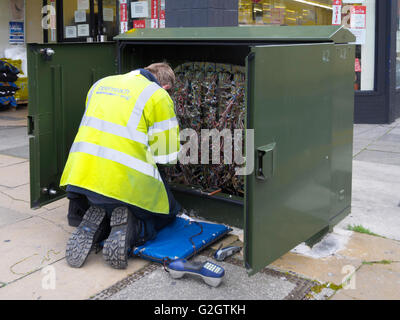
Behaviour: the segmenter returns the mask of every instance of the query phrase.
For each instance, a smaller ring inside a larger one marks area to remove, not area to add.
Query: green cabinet
[[[245,198],[221,194],[211,196],[183,186],[176,186],[173,191],[177,199],[185,208],[194,210],[201,217],[244,228],[245,264],[249,274],[254,274],[302,242],[313,239],[327,231],[350,211],[351,197],[351,176],[354,94],[353,86],[354,70],[354,46],[347,43],[354,41],[354,36],[346,30],[335,27],[240,27],[236,28],[186,28],[147,30],[133,30],[115,38],[116,43],[86,44],[28,45],[30,84],[29,128],[31,152],[31,204],[35,207],[57,200],[65,194],[58,187],[61,174],[85,107],[86,92],[98,78],[117,73],[123,73],[156,62],[166,60],[174,67],[188,61],[208,61],[241,65],[246,68],[246,95],[247,129],[254,129],[254,164],[254,171],[245,177]],[[55,54],[46,56],[46,48],[51,48]]]
[[[30,156],[31,206],[36,207],[55,201],[64,196],[64,192],[58,188],[61,175],[83,114],[85,106],[86,95],[92,84],[101,78],[116,73],[115,44],[67,44],[45,45],[29,44],[28,49],[29,95],[30,93],[28,125]]]

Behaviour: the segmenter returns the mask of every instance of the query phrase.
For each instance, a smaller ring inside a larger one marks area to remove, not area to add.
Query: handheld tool
[[[229,247],[221,248],[220,248],[215,252],[214,257],[217,261],[222,261],[226,259],[228,257],[240,251],[241,249],[241,247],[237,246],[227,246]]]
[[[219,286],[225,274],[225,272],[223,268],[209,261],[203,262],[189,262],[183,259],[184,260],[177,260],[170,262],[167,268],[172,278],[177,279],[182,278],[185,274],[189,274],[199,276],[205,281],[205,283],[213,287]]]

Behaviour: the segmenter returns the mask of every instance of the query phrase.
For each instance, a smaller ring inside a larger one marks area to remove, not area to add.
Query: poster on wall
[[[332,25],[342,25],[354,34],[356,38],[354,44],[361,45],[365,44],[366,40],[367,14],[367,5],[359,5],[366,1],[354,0],[333,0],[333,4]],[[337,11],[340,7],[340,13]]]
[[[9,24],[9,43],[12,44],[24,44],[25,40],[24,33],[24,22],[18,21],[10,21]]]
[[[128,31],[128,7],[127,0],[120,0],[119,17],[120,15],[120,33],[124,33]]]
[[[333,0],[332,11],[332,25],[341,25],[342,23],[342,0]]]
[[[166,20],[165,11],[165,0],[160,0],[160,4],[159,21],[159,28],[165,28],[165,18]]]
[[[352,6],[351,10],[350,11],[350,29],[349,29],[356,37],[356,41],[355,43],[360,45],[365,44],[366,38],[366,20],[367,8],[366,6],[362,6],[356,5],[358,6]]]
[[[78,37],[89,37],[90,33],[90,31],[89,24],[81,24],[77,26],[77,33]]]
[[[366,6],[353,6],[350,11],[350,28],[353,29],[366,29]]]
[[[77,10],[77,12],[76,10],[74,14],[75,22],[75,23],[79,23],[86,22],[86,11],[82,10]]]
[[[159,12],[158,8],[159,4],[158,0],[151,0],[151,28],[159,28],[159,23],[158,18],[159,20],[158,12]]]
[[[103,8],[103,20],[106,22],[113,22],[114,20],[114,10],[111,8]]]
[[[65,38],[77,38],[77,27],[75,26],[66,26],[65,29]]]
[[[90,5],[89,0],[77,0],[77,9],[80,10],[88,10],[90,9]]]
[[[131,5],[131,18],[147,18],[148,16],[148,5],[147,1],[140,1],[136,2],[132,2]]]
[[[137,29],[139,29],[137,28],[142,29],[146,27],[146,23],[145,20],[134,20],[133,23],[133,28]]]

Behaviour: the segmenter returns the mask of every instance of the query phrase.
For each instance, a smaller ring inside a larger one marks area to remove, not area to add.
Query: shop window
[[[67,40],[81,38],[85,39],[91,36],[92,32],[91,31],[91,20],[90,13],[91,13],[89,0],[85,1],[63,1],[63,20],[64,24],[63,29],[63,38]]]
[[[113,38],[114,36],[118,34],[117,15],[117,10],[116,1],[114,0],[103,0],[102,6],[103,8],[102,12],[103,14],[102,19],[103,23],[102,30],[102,34],[106,35],[109,40]]]
[[[56,5],[60,8],[62,18],[60,27],[61,31],[61,41],[102,41],[111,40],[113,36],[118,35],[117,18],[117,0],[58,0]]]
[[[312,0],[239,0],[239,25],[269,25],[292,26],[333,25],[343,25],[348,28],[356,35],[355,80],[354,84],[355,90],[374,90],[375,71],[375,0],[359,0],[356,3],[351,0],[320,0],[316,1]],[[399,87],[400,85],[400,66],[399,68]],[[398,48],[400,58],[400,44]]]

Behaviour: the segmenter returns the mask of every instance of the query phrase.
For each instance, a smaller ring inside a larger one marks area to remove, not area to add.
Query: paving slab
[[[353,205],[352,208],[352,212],[343,220],[337,225],[343,229],[347,229],[348,225],[355,226],[360,225],[365,228],[378,235],[395,240],[400,241],[400,207],[388,207],[376,208],[376,202],[364,202],[361,207]]]
[[[382,142],[387,142],[400,143],[400,128],[395,128],[391,130],[391,131],[384,135],[376,141],[377,143]]]
[[[340,290],[336,292],[329,300],[359,300],[348,295],[347,294],[348,290]]]
[[[24,278],[10,284],[0,289],[0,300],[11,300],[15,299],[22,300],[81,300],[88,299],[103,290],[111,286],[115,283],[144,268],[150,263],[141,259],[129,259],[128,269],[122,270],[114,269],[107,265],[104,260],[101,253],[97,254],[91,253],[82,268],[76,269],[69,267],[65,259],[62,259]],[[53,277],[54,283],[51,282]]]
[[[1,127],[0,125],[0,153],[3,153],[4,150],[13,149],[13,148],[27,146],[29,143],[26,127]]]
[[[4,111],[0,111],[0,127],[11,127],[16,126],[18,127],[25,126],[26,128],[27,124],[28,108],[24,106],[19,106],[16,110],[13,108]]]
[[[367,150],[374,151],[382,151],[400,154],[400,142],[392,142],[382,141],[378,141],[375,143],[370,144],[367,148]]]
[[[360,233],[354,232],[351,237],[349,241],[344,249],[339,251],[338,254],[347,257],[357,258],[361,260],[366,262],[387,260],[388,261],[400,261],[400,242],[393,240],[369,235]]]
[[[28,160],[30,157],[29,149],[29,145],[24,145],[24,146],[12,148],[4,150],[1,151],[2,154],[8,155],[10,156],[22,158]]]
[[[0,255],[1,259],[0,270],[0,282],[7,283],[16,280],[25,276],[32,272],[58,260],[65,256],[66,243],[69,237],[69,233],[55,223],[37,217],[33,217],[1,228],[0,237]]]
[[[368,150],[364,150],[356,155],[354,159],[358,161],[375,162],[373,163],[386,164],[391,165],[400,166],[400,158],[398,153],[389,152],[381,151],[374,151],[370,150],[366,149]]]
[[[37,217],[47,220],[53,223],[64,230],[66,232],[70,234],[71,233],[75,230],[75,227],[72,227],[68,225],[67,213],[68,213],[68,207],[66,206],[62,206],[52,210],[45,210],[38,214]]]
[[[400,240],[400,173],[399,166],[353,160],[352,205],[351,214],[338,224],[341,228],[346,229],[348,225],[361,225],[366,228],[379,235],[396,240]]]
[[[11,209],[2,207],[0,205],[0,228],[17,222],[28,218],[32,217],[30,214],[18,212]]]
[[[177,280],[172,279],[166,271],[160,266],[156,270],[133,283],[110,297],[109,300],[146,300],[150,299],[169,300],[276,300],[282,300],[295,288],[294,284],[286,280],[261,273],[248,277],[245,269],[229,263],[223,262],[216,262],[225,269],[225,276],[223,281],[219,287],[215,288],[209,286],[204,283],[202,279],[195,277],[185,276],[181,279]],[[213,260],[202,256],[198,256],[193,260],[198,261]]]
[[[362,137],[362,139],[371,140],[371,141],[379,139],[381,137],[392,130],[392,128],[385,125],[366,125],[362,126],[355,126],[354,129],[354,136],[355,138]]]
[[[372,143],[370,139],[365,139],[361,136],[359,137],[354,137],[353,142],[353,149],[363,149],[365,148]]]
[[[0,113],[0,127],[5,127],[9,128],[16,127],[26,127],[27,125],[27,119],[22,119],[11,116],[2,116]]]
[[[61,199],[53,202],[47,205],[43,206],[44,209],[51,210],[59,208],[64,207],[68,208],[69,202],[69,200],[65,197]]]
[[[28,183],[23,185],[13,188],[0,187],[1,192],[6,195],[12,198],[13,199],[28,202],[30,198],[30,184]]]
[[[362,161],[353,160],[353,179],[364,179],[369,181],[370,185],[372,180],[373,182],[378,181],[392,183],[399,183],[400,179],[400,171],[397,166],[385,164],[379,164]]]
[[[32,210],[30,207],[29,196],[27,199],[23,200],[14,198],[5,192],[7,192],[13,189],[11,189],[4,187],[0,186],[0,205],[1,207],[6,209],[10,209],[17,212],[26,213],[33,216],[38,214],[46,210],[45,208],[35,209],[37,210]]]
[[[358,178],[356,175],[353,180],[352,205],[355,206],[363,207],[365,203],[375,203],[375,210],[379,210],[383,207],[389,207],[396,208],[400,200],[400,181],[389,183],[376,180],[372,184],[370,180],[363,178]]]
[[[339,255],[329,256],[331,257],[317,259],[290,252],[273,262],[269,267],[284,271],[290,271],[309,279],[317,280],[323,283],[329,282],[339,286],[344,280],[348,273],[347,269],[351,268],[355,270],[362,265],[362,260],[360,259],[349,257],[343,257]]]
[[[379,125],[363,124],[355,124],[354,127],[353,131],[354,137],[362,136],[369,131],[370,131],[379,127]]]
[[[0,168],[9,166],[11,165],[23,163],[27,161],[26,159],[23,159],[16,157],[5,155],[0,154]]]
[[[389,264],[380,264],[364,265],[356,272],[354,280],[354,289],[340,290],[337,294],[333,296],[333,300],[349,299],[366,300],[400,300],[400,263],[393,263]]]
[[[19,163],[0,168],[0,175],[1,179],[0,181],[0,185],[5,187],[12,188],[28,184],[30,182],[29,167],[29,162],[22,162],[24,163]]]

